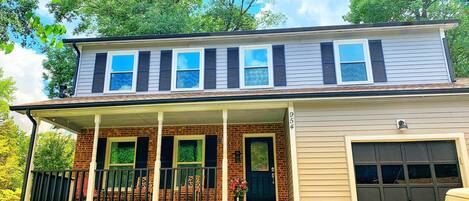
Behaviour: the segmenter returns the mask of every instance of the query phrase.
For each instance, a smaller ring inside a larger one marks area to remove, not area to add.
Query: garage
[[[452,188],[462,187],[462,184],[457,153],[454,141],[428,141],[426,142],[399,142],[367,143],[352,143],[352,148],[358,201],[444,201],[445,192]]]

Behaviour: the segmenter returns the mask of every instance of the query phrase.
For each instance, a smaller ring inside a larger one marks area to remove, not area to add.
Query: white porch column
[[[154,171],[153,190],[153,195],[152,200],[154,201],[158,201],[159,197],[159,188],[160,178],[161,158],[161,146],[163,127],[163,112],[158,112],[158,130],[157,137],[156,154],[156,158],[154,167]]]
[[[291,166],[293,189],[294,201],[298,201],[300,200],[299,189],[299,182],[297,154],[296,143],[296,135],[295,114],[294,109],[293,102],[289,102],[288,111],[288,122],[289,130],[290,150]]]
[[[96,114],[94,120],[95,125],[94,132],[93,147],[92,152],[92,156],[90,164],[88,181],[87,194],[86,201],[93,201],[94,192],[95,184],[95,172],[97,165],[96,160],[98,141],[100,124],[101,122],[101,116],[100,114]]]
[[[228,112],[225,108],[223,111],[223,150],[222,169],[222,201],[227,201],[228,199],[228,131],[227,124]]]
[[[33,151],[32,152],[30,164],[30,168],[28,180],[26,185],[25,200],[25,201],[29,201],[31,198],[32,183],[33,179],[32,172],[34,169],[34,163],[35,153],[37,148],[36,147],[37,142],[39,133],[39,128],[41,123],[41,119],[40,118],[36,118],[37,124],[36,129],[36,133],[34,141]]]

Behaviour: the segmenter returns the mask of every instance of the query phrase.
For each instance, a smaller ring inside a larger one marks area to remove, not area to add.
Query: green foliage
[[[45,54],[47,55],[47,59],[43,61],[43,65],[45,72],[43,72],[43,79],[47,81],[47,85],[48,95],[49,98],[59,97],[60,92],[58,88],[62,85],[67,86],[67,94],[72,94],[73,85],[73,81],[74,71],[76,67],[76,58],[73,48],[66,46],[62,48],[45,48]],[[55,76],[59,74],[61,76]]]
[[[20,195],[25,161],[27,151],[28,139],[24,132],[18,129],[9,115],[8,105],[13,99],[12,95],[15,89],[14,87],[14,83],[11,78],[5,78],[2,70],[0,67],[0,201],[18,200]]]
[[[134,163],[135,153],[135,143],[133,142],[113,142],[111,145],[111,151],[110,164],[119,164]]]
[[[38,138],[34,161],[34,165],[36,170],[59,170],[70,169],[73,165],[73,158],[75,150],[75,140],[68,135],[59,132],[53,131],[47,131],[49,132],[39,133]]]
[[[35,15],[33,10],[37,9],[37,0],[0,0],[0,51],[4,50],[6,54],[13,52],[14,47],[14,43],[11,38],[15,38],[21,40],[22,47],[23,46],[34,44],[39,41],[51,47],[61,47],[63,42],[58,41],[57,37],[66,33],[66,28],[62,25],[55,24],[47,25],[43,25],[40,20],[39,16]]]
[[[374,23],[381,22],[404,21],[426,20],[447,19],[456,19],[460,20],[460,24],[457,28],[447,31],[447,37],[449,42],[451,54],[457,77],[469,77],[469,8],[463,5],[460,0],[450,0],[446,1],[438,0],[351,0],[350,7],[350,12],[344,16],[344,20],[354,23]]]

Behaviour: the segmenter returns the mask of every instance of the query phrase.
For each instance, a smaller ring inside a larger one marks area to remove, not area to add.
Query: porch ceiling
[[[222,110],[213,110],[211,111],[198,111],[176,112],[164,112],[164,125],[173,125],[216,124],[222,124]],[[277,108],[273,109],[262,109],[240,110],[228,110],[228,123],[254,123],[277,122],[281,122],[283,121],[286,110],[285,108]],[[101,123],[100,127],[133,127],[154,126],[158,125],[156,113],[131,113],[129,114],[112,114],[102,115]],[[87,115],[84,116],[50,117],[44,120],[74,131],[78,131],[83,128],[94,128],[94,116]]]

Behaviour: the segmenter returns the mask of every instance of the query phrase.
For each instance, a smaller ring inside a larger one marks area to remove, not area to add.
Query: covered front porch
[[[32,166],[26,193],[26,200],[201,200],[234,200],[234,195],[229,191],[230,180],[236,178],[247,179],[249,189],[245,199],[259,201],[288,200],[292,190],[291,140],[289,136],[294,129],[293,105],[287,102],[259,103],[239,103],[225,104],[146,105],[64,109],[31,111],[36,120],[49,122],[77,133],[77,144],[73,170],[36,170]]]

